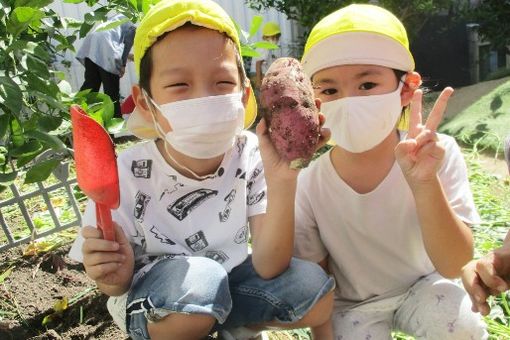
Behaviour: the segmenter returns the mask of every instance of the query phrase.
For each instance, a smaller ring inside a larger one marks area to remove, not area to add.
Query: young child
[[[394,15],[382,8],[371,5],[351,5],[335,12],[321,20],[313,29],[308,39],[302,61],[304,70],[311,78],[333,140],[337,144],[299,175],[296,199],[296,253],[299,257],[318,262],[327,267],[337,281],[332,321],[336,339],[390,339],[392,330],[400,330],[421,339],[481,339],[486,337],[485,326],[479,315],[471,312],[466,292],[449,279],[459,277],[462,266],[469,261],[473,254],[472,236],[469,225],[479,220],[472,198],[462,155],[453,138],[437,134],[436,130],[453,89],[447,88],[442,92],[424,125],[422,125],[420,75],[414,71],[414,64],[404,27]],[[404,107],[411,103],[409,129],[406,133],[397,128]]]
[[[262,51],[261,56],[255,59],[255,66],[256,74],[255,76],[256,88],[260,88],[263,78],[269,67],[277,58],[282,57],[281,48],[276,49],[278,50],[270,50],[266,49]],[[281,35],[281,30],[279,24],[275,22],[267,22],[262,29],[262,39],[272,43],[278,46]]]
[[[496,295],[510,289],[510,230],[506,236],[502,246],[490,252],[482,258],[470,262],[462,269],[462,278],[464,286],[469,294],[472,301],[472,311],[479,312],[483,315],[488,315],[490,311],[490,307],[487,300],[490,295]],[[509,173],[510,173],[510,136],[506,139],[504,147],[505,157]]]
[[[260,155],[255,135],[241,129],[252,122],[256,114],[250,87],[242,66],[239,41],[234,24],[220,6],[209,0],[162,0],[149,10],[137,29],[134,45],[135,65],[141,81],[132,91],[137,108],[128,121],[128,128],[136,135],[149,141],[131,147],[118,156],[121,197],[120,207],[112,213],[116,226],[116,242],[103,241],[101,231],[95,228],[94,205],[89,204],[83,218],[84,227],[71,252],[72,257],[83,261],[87,274],[95,281],[102,292],[110,296],[108,307],[116,323],[134,339],[200,339],[219,328],[225,338],[245,339],[258,334],[240,326],[261,327],[267,326],[287,328],[322,325],[327,322],[331,311],[334,281],[316,264],[292,258],[294,225],[294,200],[297,176],[278,156],[271,144],[263,121],[258,127]],[[251,235],[252,255],[248,251],[248,236]]]

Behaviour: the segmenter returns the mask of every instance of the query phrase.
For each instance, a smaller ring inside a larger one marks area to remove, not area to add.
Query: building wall
[[[281,41],[284,54],[289,54],[289,47],[294,43],[295,28],[285,15],[273,9],[260,13],[251,9],[241,0],[214,0],[224,8],[244,30],[248,31],[252,17],[258,14],[264,16],[264,22],[269,21],[275,21],[279,23],[282,31]],[[75,92],[79,89],[83,81],[83,76],[84,68],[75,58],[75,53],[69,51],[63,58],[57,57],[57,68],[67,73],[67,79]],[[50,6],[54,11],[65,17],[71,17],[82,21],[85,13],[90,12],[90,8],[85,4],[71,4],[60,1],[54,1]],[[128,96],[131,90],[131,85],[137,82],[137,77],[135,72],[133,63],[129,62],[126,68],[126,74],[121,80],[121,96],[124,97]],[[71,62],[71,69],[66,69],[60,66],[58,62],[64,59]],[[74,45],[76,51],[81,47],[82,40],[77,40]],[[259,31],[255,41],[261,40],[261,35]]]

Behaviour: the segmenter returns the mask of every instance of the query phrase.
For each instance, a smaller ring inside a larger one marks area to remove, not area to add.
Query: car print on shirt
[[[207,200],[217,195],[219,191],[208,189],[199,189],[186,194],[181,197],[167,207],[167,211],[176,218],[181,221],[187,217],[191,211],[195,209],[202,204]]]
[[[131,170],[135,178],[144,178],[149,179],[151,176],[152,160],[148,159],[146,160],[134,160],[132,161]]]
[[[207,247],[209,245],[207,241],[203,232],[204,231],[200,231],[196,233],[185,239],[185,241],[188,246],[191,250],[195,252],[200,251]]]
[[[225,207],[223,211],[219,213],[219,218],[220,222],[226,222],[228,219],[230,215],[231,209],[232,209],[230,205],[234,201],[236,194],[236,190],[232,189],[230,192],[223,200],[227,202]]]
[[[243,226],[242,228],[238,230],[235,236],[234,241],[237,244],[247,243],[248,239],[248,226]]]
[[[260,202],[265,196],[265,191],[262,191],[256,194],[250,195],[247,198],[247,203],[249,206],[254,205]]]
[[[134,217],[140,222],[142,222],[148,204],[151,198],[149,195],[144,193],[140,191],[138,191],[135,197]]]
[[[214,251],[210,250],[212,251],[208,251],[205,253],[205,257],[212,259],[221,264],[222,264],[228,260],[230,258],[222,251]]]

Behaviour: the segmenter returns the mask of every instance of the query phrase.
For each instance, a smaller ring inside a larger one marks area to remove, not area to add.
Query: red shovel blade
[[[73,129],[72,129],[74,152],[78,184],[85,194],[96,203],[96,211],[97,225],[102,229],[105,240],[114,240],[114,230],[112,222],[110,209],[116,209],[119,205],[120,201],[119,180],[114,145],[107,131],[98,123],[90,117],[78,105],[73,105],[70,110]]]

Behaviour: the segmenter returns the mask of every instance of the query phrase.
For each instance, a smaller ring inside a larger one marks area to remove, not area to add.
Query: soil
[[[106,309],[106,296],[98,292],[93,281],[86,276],[82,265],[71,260],[66,256],[71,245],[64,246],[49,253],[32,256],[23,256],[22,252],[26,245],[0,254],[0,273],[4,273],[9,267],[14,266],[12,272],[5,280],[0,290],[0,313],[13,313],[6,316],[0,314],[0,339],[39,339],[128,339],[113,323]],[[54,314],[53,305],[65,297],[69,298],[69,306],[61,313]],[[52,320],[46,326],[42,325],[44,317],[53,314]]]

